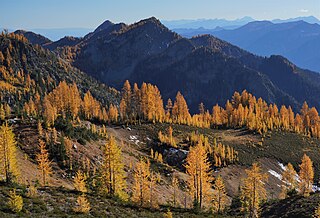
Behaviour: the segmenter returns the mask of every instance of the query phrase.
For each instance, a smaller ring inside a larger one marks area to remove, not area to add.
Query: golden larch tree
[[[200,140],[196,146],[190,148],[190,150],[186,159],[186,172],[189,176],[188,181],[189,190],[194,202],[194,207],[201,209],[204,203],[208,203],[211,201],[212,195],[210,192],[211,185],[211,181],[213,181],[213,178],[211,174],[210,168],[210,164],[208,160],[207,153],[202,141]]]
[[[225,188],[224,182],[221,176],[219,175],[220,176],[216,177],[215,182],[213,188],[215,192],[213,196],[213,207],[214,211],[218,213],[222,212],[225,208],[227,203],[227,196]]]
[[[258,217],[259,215],[261,202],[267,198],[267,194],[264,185],[267,180],[267,174],[262,173],[261,171],[261,167],[256,163],[254,163],[250,169],[245,169],[247,176],[243,181],[243,185],[241,188],[241,195],[240,197],[242,201],[242,205],[243,209],[249,213],[249,217]]]
[[[176,207],[177,203],[178,196],[179,182],[179,181],[176,175],[173,175],[172,180],[173,196],[173,207]]]
[[[90,204],[90,203],[86,197],[85,194],[81,194],[83,195],[78,196],[76,204],[76,208],[75,206],[74,211],[77,213],[89,213],[90,209],[91,209]]]
[[[302,163],[299,165],[300,169],[299,173],[300,183],[299,185],[300,193],[305,196],[308,196],[312,190],[313,181],[314,177],[314,173],[312,160],[305,154],[304,155],[302,159]]]
[[[285,167],[285,169],[282,174],[282,181],[284,182],[285,186],[286,194],[289,191],[296,189],[297,185],[297,179],[296,181],[297,173],[294,168],[292,164],[291,163],[287,163],[289,164]]]
[[[11,182],[19,176],[19,171],[17,162],[16,151],[17,150],[15,136],[11,127],[9,127],[7,123],[4,123],[0,128],[0,174],[4,175],[5,180],[7,183]]]
[[[49,155],[47,150],[45,146],[45,143],[41,140],[39,140],[39,144],[40,154],[39,152],[36,156],[36,159],[38,163],[38,167],[41,173],[42,184],[45,186],[47,182],[48,177],[52,174],[51,161],[49,161]]]
[[[150,184],[149,178],[151,174],[150,171],[150,162],[148,161],[144,161],[143,159],[139,159],[141,160],[136,164],[133,177],[134,177],[133,192],[132,198],[133,202],[134,202],[142,206],[146,205],[149,199],[149,182]]]
[[[80,192],[85,193],[87,192],[86,181],[86,177],[84,173],[82,173],[79,169],[74,178],[74,186],[76,190]]]
[[[127,197],[125,190],[126,186],[125,174],[124,169],[124,165],[122,159],[122,154],[121,149],[117,144],[115,139],[114,136],[109,136],[106,141],[104,153],[104,162],[102,168],[102,181],[104,186],[103,187],[104,191],[108,194],[117,196],[123,199],[126,199]]]

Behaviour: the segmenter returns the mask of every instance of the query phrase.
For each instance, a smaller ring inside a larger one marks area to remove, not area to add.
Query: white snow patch
[[[273,170],[268,170],[269,173],[280,180],[282,180],[282,175],[281,175]]]
[[[314,186],[313,184],[312,189],[314,192],[319,191],[320,191],[320,187],[319,187],[315,185]]]
[[[284,164],[283,164],[279,162],[278,163],[278,164],[284,172],[285,168]]]
[[[129,136],[130,140],[136,140],[137,138],[137,136],[131,135]]]

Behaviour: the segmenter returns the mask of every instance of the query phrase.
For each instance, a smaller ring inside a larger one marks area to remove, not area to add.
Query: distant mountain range
[[[251,17],[247,16],[242,18],[233,20],[221,19],[196,19],[168,20],[163,20],[162,23],[168,27],[170,29],[196,29],[200,28],[209,29],[221,28],[228,29],[234,29],[244,25],[250,22],[257,21]],[[313,16],[309,16],[305,17],[301,17],[286,19],[277,19],[271,20],[271,22],[276,23],[283,23],[296,21],[300,21],[300,20],[313,24],[315,23],[320,24],[320,20]]]
[[[175,31],[185,37],[191,38],[189,37],[205,34],[210,34],[229,42],[253,53],[263,56],[269,56],[273,54],[276,54],[284,56],[296,64],[300,67],[320,72],[320,24],[311,24],[304,21],[295,21],[284,23],[278,23],[276,24],[269,21],[255,21],[233,30],[215,29],[211,30],[202,28],[196,29],[176,29]]]
[[[117,88],[121,88],[126,79],[139,84],[143,82],[149,82],[158,86],[164,99],[174,98],[178,90],[185,96],[192,112],[197,111],[199,102],[203,102],[210,110],[215,103],[223,104],[236,91],[241,91],[245,89],[257,96],[266,99],[269,103],[273,103],[290,105],[297,111],[305,99],[310,105],[320,107],[320,74],[306,70],[301,69],[282,56],[276,55],[267,58],[255,55],[224,41],[209,35],[200,36],[189,39],[183,37],[167,28],[156,18],[152,17],[130,25],[122,23],[115,24],[109,21],[104,22],[95,30],[82,38],[72,40],[68,39],[60,40],[59,46],[48,46],[58,44],[58,42],[48,42],[34,33],[21,32],[33,43],[37,43],[53,51],[70,62],[74,66],[103,82]],[[39,39],[38,43],[33,39]]]

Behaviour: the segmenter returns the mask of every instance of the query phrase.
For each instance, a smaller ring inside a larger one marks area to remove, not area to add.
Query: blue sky
[[[25,29],[40,28],[68,28],[73,27],[94,28],[107,19],[116,22],[132,23],[147,17],[154,16],[162,20],[186,19],[211,18],[219,18],[234,19],[249,16],[259,20],[281,18],[281,19],[302,16],[314,16],[320,19],[320,0],[0,0],[0,5],[1,9],[0,16],[0,27],[12,29],[25,28]]]

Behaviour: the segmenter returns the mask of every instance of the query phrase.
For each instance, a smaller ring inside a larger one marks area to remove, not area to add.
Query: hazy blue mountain
[[[256,54],[264,56],[269,56],[273,54],[276,54],[284,56],[302,68],[306,68],[315,71],[320,72],[320,24],[312,24],[302,21],[275,24],[268,21],[256,21],[234,30],[224,30],[216,32],[211,31],[210,34],[214,35],[240,47]]]
[[[316,24],[320,24],[320,20],[313,16],[309,16],[305,17],[299,17],[295,18],[283,19],[275,19],[271,21],[274,23],[281,23],[288,22],[299,21],[301,20],[307,22],[311,24],[318,23]]]
[[[250,17],[245,17],[238,19],[234,20],[218,19],[207,19],[187,20],[189,19],[183,20],[170,20],[172,21],[167,20],[163,20],[162,23],[170,29],[174,29],[181,28],[185,29],[192,28],[199,28],[201,27],[207,29],[213,29],[217,27],[221,27],[234,28],[241,26],[248,23],[249,22],[254,21],[254,19]]]
[[[250,22],[257,21],[249,16],[234,20],[220,19],[199,19],[191,20],[193,19],[171,20],[163,20],[162,23],[168,27],[170,29],[196,29],[201,28],[208,29],[212,30],[218,27],[225,29],[234,29],[244,25]],[[300,17],[285,19],[278,19],[270,20],[271,22],[276,23],[283,23],[296,21],[300,21],[300,20],[313,24],[315,23],[320,24],[320,20],[313,16],[309,16],[305,17]]]
[[[306,68],[315,71],[320,72],[320,25],[316,23],[312,24],[301,20],[297,21],[282,23],[274,23],[270,21],[257,21],[251,22],[241,27],[231,30],[227,30],[223,28],[207,29],[203,28],[193,29],[174,29],[174,31],[185,37],[190,38],[194,36],[205,34],[210,34],[227,41],[253,53],[264,56],[269,56],[273,54],[276,54],[284,56],[302,68]],[[312,17],[308,17],[310,22],[316,18]]]

